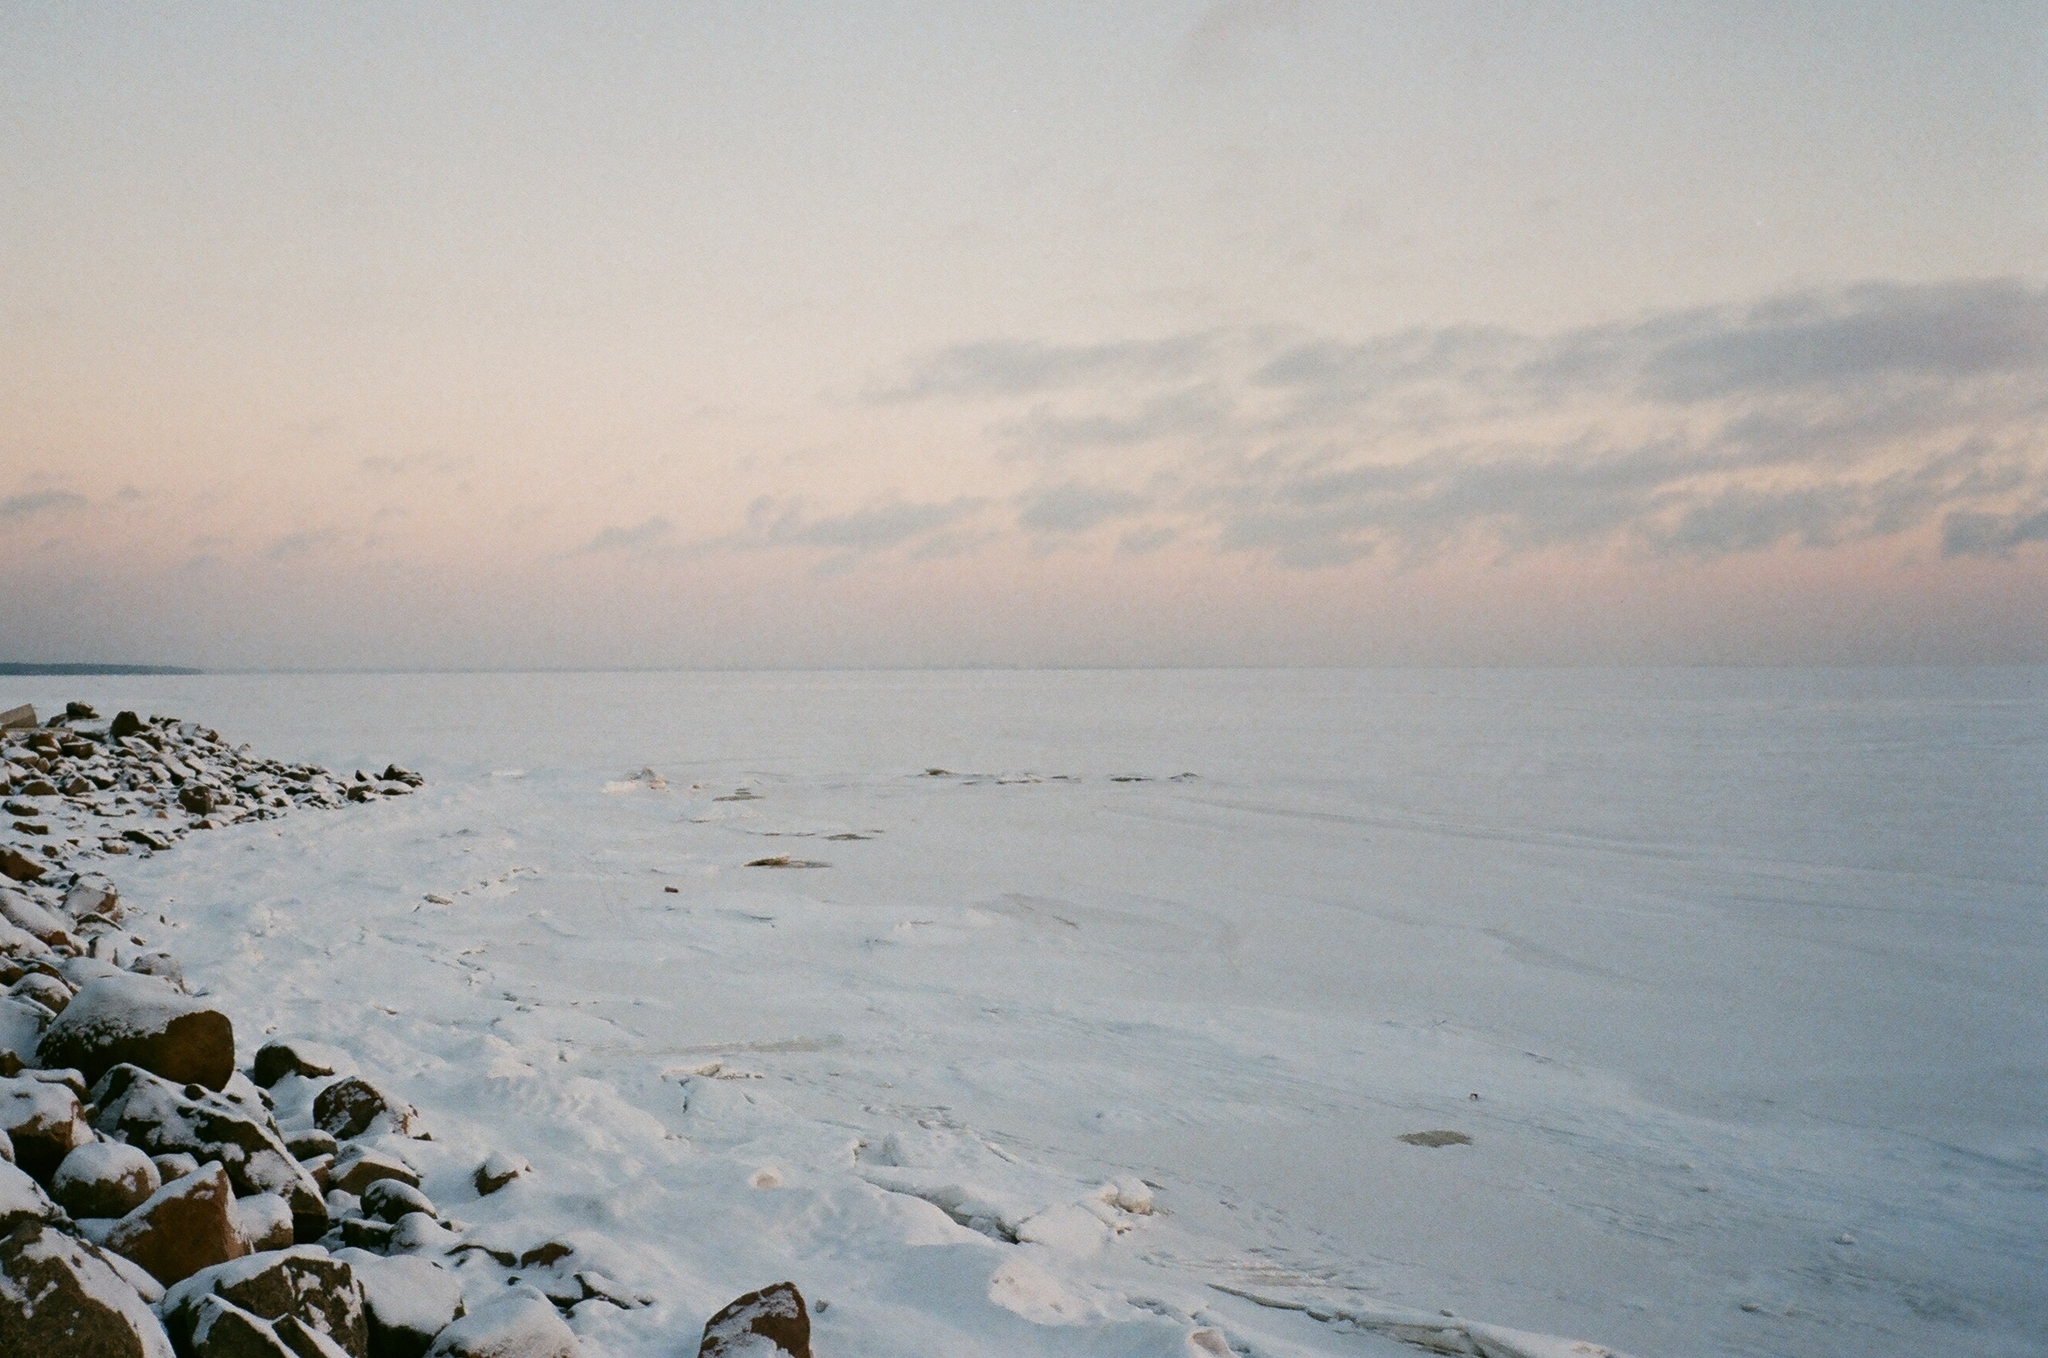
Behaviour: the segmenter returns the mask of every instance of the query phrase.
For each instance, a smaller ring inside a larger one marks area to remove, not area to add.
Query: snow
[[[1513,1354],[2027,1354],[2048,1326],[2048,978],[2042,825],[2048,824],[2048,671],[1982,671],[1169,672],[236,676],[50,681],[11,700],[178,713],[268,755],[349,770],[400,762],[429,780],[411,797],[198,833],[170,852],[107,861],[141,935],[235,1016],[245,1063],[269,1033],[341,1045],[372,1080],[418,1107],[432,1142],[387,1138],[446,1216],[516,1254],[553,1239],[574,1253],[536,1270],[457,1250],[442,1260],[469,1290],[595,1274],[652,1305],[577,1304],[570,1323],[593,1355],[661,1355],[732,1297],[788,1277],[811,1299],[821,1353],[1414,1354],[1416,1341]],[[528,1158],[535,1171],[480,1199],[471,1174],[493,1150]],[[287,1127],[306,1126],[313,1081],[279,1103]],[[1426,1131],[1462,1132],[1471,1144],[1406,1144]]]

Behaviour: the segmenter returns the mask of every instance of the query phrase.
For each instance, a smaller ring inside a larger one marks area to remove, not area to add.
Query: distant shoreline
[[[60,664],[0,663],[0,676],[11,677],[56,676],[139,676],[160,675],[185,676],[203,674],[203,670],[188,667],[108,664]]]

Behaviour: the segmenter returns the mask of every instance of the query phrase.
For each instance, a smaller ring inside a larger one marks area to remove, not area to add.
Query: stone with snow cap
[[[500,1190],[515,1180],[532,1173],[532,1168],[526,1158],[501,1150],[491,1152],[474,1172],[473,1182],[479,1196],[487,1196]]]
[[[420,1181],[419,1174],[408,1164],[394,1156],[367,1146],[351,1145],[339,1152],[328,1168],[328,1186],[360,1197],[371,1185],[381,1180],[395,1180],[416,1188]]]
[[[461,1284],[451,1272],[435,1263],[416,1256],[401,1255],[388,1257],[360,1249],[344,1248],[334,1255],[350,1265],[364,1289],[370,1337],[370,1358],[421,1358],[441,1331],[465,1313]]]
[[[811,1358],[809,1313],[802,1295],[793,1283],[785,1281],[735,1299],[706,1322],[698,1358],[740,1358],[744,1355],[764,1357],[777,1352],[795,1358]]]
[[[201,1298],[193,1308],[193,1323],[181,1346],[195,1358],[297,1358],[268,1322],[216,1296],[208,1295]]]
[[[11,1162],[0,1161],[0,1233],[11,1231],[25,1224],[44,1222],[62,1223],[65,1214],[35,1180]]]
[[[0,1128],[12,1142],[15,1163],[38,1180],[47,1182],[72,1150],[93,1140],[78,1094],[64,1084],[22,1076],[0,1079]]]
[[[67,1007],[73,992],[71,988],[57,977],[44,972],[29,972],[9,987],[8,994],[30,999],[41,1005],[54,1016]]]
[[[0,1353],[38,1358],[173,1358],[173,1347],[158,1319],[108,1256],[98,1248],[41,1224],[26,1224],[0,1239]]]
[[[0,887],[0,917],[44,943],[53,946],[72,943],[69,921],[31,900],[20,892]]]
[[[238,1198],[234,1205],[233,1214],[237,1230],[252,1253],[289,1249],[296,1241],[295,1217],[289,1203],[275,1193],[260,1193]]]
[[[66,1009],[44,1033],[37,1051],[40,1065],[76,1067],[93,1083],[117,1064],[131,1064],[178,1084],[197,1084],[218,1092],[234,1072],[234,1041],[231,1023],[225,1014],[183,994],[164,981],[144,975],[116,973],[85,982]]]
[[[361,1078],[352,1077],[337,1082],[322,1090],[313,1103],[313,1120],[317,1126],[344,1140],[360,1136],[376,1129],[404,1136],[415,1136],[418,1130],[416,1109]]]
[[[204,1269],[241,1257],[248,1251],[233,1223],[231,1186],[221,1165],[214,1163],[165,1186],[115,1224],[106,1236],[105,1247],[135,1262],[164,1285],[175,1284]]]
[[[369,1358],[363,1290],[349,1265],[316,1246],[300,1246],[287,1250],[255,1254],[197,1272],[170,1289],[160,1308],[173,1339],[182,1344],[196,1326],[203,1298],[216,1296],[270,1323],[289,1315],[328,1337],[354,1358]]]
[[[145,1202],[162,1187],[160,1172],[149,1156],[137,1147],[110,1141],[90,1141],[69,1151],[52,1178],[52,1192],[60,1204],[74,1217],[121,1217]]]
[[[582,1358],[575,1335],[562,1320],[552,1303],[534,1289],[515,1285],[440,1331],[428,1353],[429,1358]]]

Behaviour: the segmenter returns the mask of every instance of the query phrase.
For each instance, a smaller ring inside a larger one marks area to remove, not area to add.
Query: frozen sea
[[[577,1316],[593,1355],[685,1355],[706,1314],[737,1293],[787,1276],[828,1307],[817,1317],[820,1355],[1205,1354],[1415,1354],[1373,1323],[1403,1307],[1653,1355],[2025,1355],[2048,1345],[2048,669],[1971,670],[1180,671],[248,675],[10,680],[0,703],[73,699],[195,718],[264,753],[350,770],[400,762],[430,780],[415,797],[196,834],[172,852],[108,867],[201,987],[227,1000],[249,1055],[266,1029],[336,1041],[426,1111],[439,1161],[427,1184],[450,1213],[571,1235],[658,1305]],[[476,1202],[460,1174],[493,1145],[528,1155],[535,1179]],[[1432,1148],[1397,1138],[1439,1129],[1471,1140]]]

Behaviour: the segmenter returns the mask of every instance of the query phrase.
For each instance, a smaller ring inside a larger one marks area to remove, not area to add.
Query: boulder
[[[430,1358],[580,1358],[581,1350],[574,1336],[547,1298],[530,1288],[516,1285],[453,1322],[438,1334],[428,1352]]]
[[[289,1249],[296,1241],[295,1217],[290,1205],[284,1198],[274,1193],[261,1193],[238,1198],[234,1204],[233,1213],[237,1229],[251,1253]]]
[[[295,1316],[287,1315],[274,1322],[272,1329],[297,1358],[350,1358],[348,1351],[326,1333],[314,1328]]]
[[[322,1090],[314,1102],[313,1117],[315,1124],[345,1141],[376,1129],[406,1136],[414,1136],[418,1130],[416,1110],[361,1078],[352,1077],[337,1082]]]
[[[199,1271],[238,1258],[247,1252],[232,1219],[233,1194],[224,1169],[217,1162],[162,1188],[141,1205],[120,1219],[106,1236],[106,1247],[137,1263],[161,1283],[171,1285]]]
[[[143,730],[145,725],[134,711],[124,710],[117,713],[110,723],[108,733],[110,738],[119,739],[134,735]]]
[[[317,1239],[328,1227],[327,1213],[320,1188],[290,1152],[257,1090],[245,1085],[246,1097],[231,1084],[223,1092],[213,1093],[198,1085],[180,1086],[129,1064],[111,1069],[92,1090],[99,1130],[119,1137],[155,1157],[179,1152],[222,1163],[238,1196],[275,1192],[292,1207],[299,1239]]]
[[[56,977],[42,972],[31,972],[24,975],[9,988],[8,994],[26,997],[45,1007],[54,1015],[60,1013],[67,1006],[72,995],[71,989]]]
[[[333,1156],[338,1149],[338,1142],[332,1134],[319,1129],[307,1129],[288,1133],[286,1139],[287,1149],[302,1163],[323,1156]]]
[[[44,943],[52,946],[70,943],[69,922],[20,893],[6,888],[0,888],[0,917]]]
[[[328,1168],[328,1187],[359,1196],[371,1185],[381,1180],[396,1180],[413,1187],[419,1185],[419,1175],[411,1166],[391,1155],[361,1145],[353,1145],[342,1151]]]
[[[52,1193],[60,1205],[74,1217],[121,1217],[148,1201],[162,1186],[159,1170],[147,1154],[135,1147],[117,1142],[91,1141],[73,1148],[59,1165],[52,1179]]]
[[[269,1323],[289,1315],[328,1337],[353,1358],[369,1358],[363,1290],[349,1266],[316,1246],[299,1246],[291,1249],[256,1254],[195,1273],[169,1289],[160,1309],[172,1338],[182,1344],[195,1328],[203,1299],[210,1296],[226,1301]]]
[[[461,1285],[452,1273],[431,1261],[412,1256],[386,1257],[360,1249],[342,1249],[335,1256],[348,1263],[363,1286],[369,1330],[369,1358],[421,1358],[442,1330],[465,1313]]]
[[[234,1037],[228,1016],[178,992],[175,988],[156,978],[132,974],[105,975],[85,983],[42,1037],[38,1052],[40,1065],[77,1067],[93,1083],[117,1064],[129,1063],[178,1084],[196,1084],[219,1091],[234,1072]]]
[[[26,1224],[41,1223],[63,1223],[66,1216],[37,1183],[11,1162],[0,1162],[0,1233],[10,1232]]]
[[[19,1076],[0,1080],[0,1131],[5,1131],[13,1145],[15,1163],[38,1180],[47,1182],[73,1149],[93,1141],[91,1126],[84,1117],[84,1108],[76,1093],[64,1084]]]
[[[197,1157],[189,1153],[176,1152],[151,1156],[157,1168],[161,1182],[168,1183],[196,1172],[200,1166]]]
[[[0,1070],[18,1071],[35,1058],[43,1032],[54,1016],[49,1010],[29,996],[0,995]]]
[[[518,1178],[531,1173],[531,1166],[524,1158],[508,1152],[494,1150],[476,1169],[473,1176],[474,1186],[480,1196],[487,1196],[500,1190]]]
[[[87,915],[97,915],[110,922],[117,923],[126,913],[116,888],[104,879],[82,881],[71,888],[64,898],[64,909],[75,918],[82,918]]]
[[[269,1088],[290,1074],[313,1079],[351,1072],[354,1065],[346,1054],[335,1048],[318,1043],[298,1041],[272,1041],[264,1044],[257,1052],[250,1074],[256,1085]]]
[[[34,729],[38,724],[33,705],[22,705],[0,712],[0,731],[15,729]]]
[[[167,1332],[141,1297],[100,1249],[40,1224],[26,1224],[0,1240],[0,1353],[38,1358],[174,1358]]]
[[[212,789],[196,782],[189,782],[179,791],[178,798],[179,805],[195,816],[209,816],[216,808],[216,795]]]
[[[185,989],[182,967],[174,955],[166,951],[158,950],[141,954],[128,964],[127,970],[135,974],[151,976],[173,986],[181,991]]]
[[[384,1178],[369,1184],[360,1195],[361,1208],[367,1215],[385,1222],[395,1224],[405,1215],[417,1212],[433,1217],[439,1216],[433,1203],[421,1190],[395,1178]]]
[[[191,1329],[181,1346],[195,1358],[297,1358],[268,1322],[210,1293],[200,1298],[193,1306]]]
[[[12,846],[0,846],[0,875],[17,882],[32,882],[40,879],[44,874],[44,868]]]
[[[778,1352],[794,1358],[811,1358],[810,1325],[805,1300],[793,1283],[785,1281],[743,1296],[730,1303],[707,1322],[699,1349],[699,1358],[763,1358]]]

